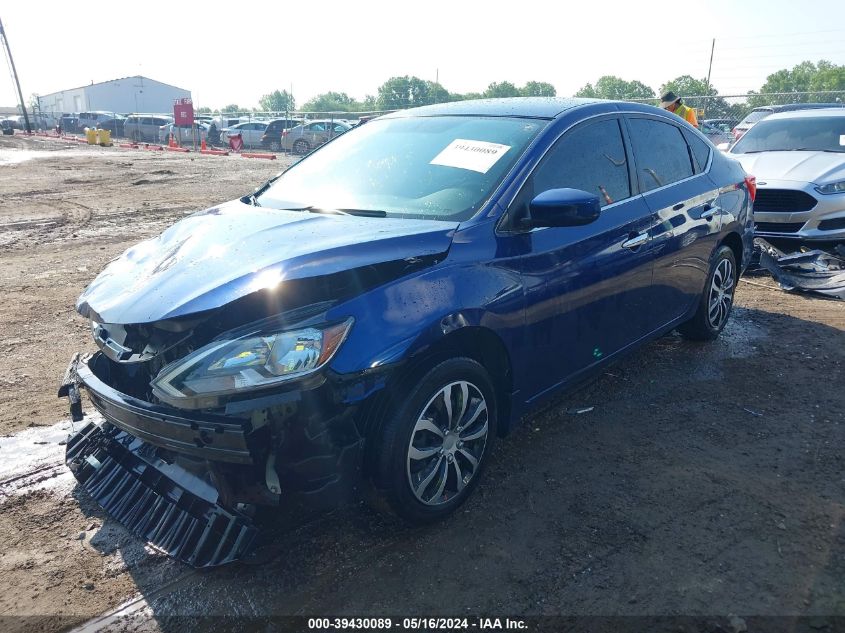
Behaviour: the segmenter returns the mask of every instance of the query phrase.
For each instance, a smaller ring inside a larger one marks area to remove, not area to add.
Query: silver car
[[[269,122],[252,121],[231,126],[221,131],[221,143],[228,144],[228,140],[229,136],[237,134],[241,135],[244,145],[248,147],[257,147],[261,145],[261,141]]]
[[[845,239],[845,108],[831,108],[788,112],[769,116],[754,125],[730,150],[729,154],[740,161],[747,172],[755,176],[757,181],[757,193],[754,204],[756,236],[832,241]]]
[[[160,127],[158,134],[158,139],[160,143],[165,144],[169,143],[170,135],[173,134],[176,141],[180,146],[189,146],[193,144],[200,145],[203,138],[207,139],[209,127],[207,124],[195,121],[192,128],[186,125],[177,125],[173,123],[169,123]]]

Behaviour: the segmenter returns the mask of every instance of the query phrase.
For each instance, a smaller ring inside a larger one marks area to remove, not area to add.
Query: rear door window
[[[692,176],[694,172],[689,149],[680,129],[672,124],[652,119],[631,117],[628,122],[638,169],[638,178],[642,192],[659,188]]]

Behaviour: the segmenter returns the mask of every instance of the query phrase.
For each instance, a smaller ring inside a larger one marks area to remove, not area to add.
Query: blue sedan
[[[737,280],[752,253],[754,179],[679,117],[649,106],[622,102],[530,98],[458,102],[398,112],[368,122],[337,138],[244,198],[192,215],[109,264],[80,297],[76,309],[89,320],[99,353],[73,359],[62,387],[75,418],[81,418],[80,388],[101,414],[68,441],[67,462],[84,489],[137,535],[195,566],[212,566],[240,558],[250,550],[258,529],[252,517],[257,506],[330,508],[354,496],[365,482],[397,514],[416,524],[441,519],[462,504],[478,484],[496,438],[507,435],[522,415],[644,343],[675,329],[692,340],[714,340],[729,320]]]

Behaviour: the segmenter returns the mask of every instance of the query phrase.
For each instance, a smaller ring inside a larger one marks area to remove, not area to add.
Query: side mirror
[[[530,202],[529,209],[530,217],[524,220],[522,224],[534,227],[561,227],[586,225],[594,221],[599,217],[601,209],[599,197],[582,190],[566,188],[548,190],[538,195]]]

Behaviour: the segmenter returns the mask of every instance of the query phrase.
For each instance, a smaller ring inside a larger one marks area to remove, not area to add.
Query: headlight
[[[845,193],[845,180],[837,182],[828,184],[822,186],[816,187],[816,191],[822,194],[830,194]]]
[[[339,324],[323,325],[278,332],[267,332],[260,329],[234,338],[216,340],[183,358],[163,368],[151,383],[155,395],[164,401],[174,405],[190,408],[202,408],[215,405],[219,396],[268,387],[314,372],[327,363],[343,342],[353,322],[351,318]]]

